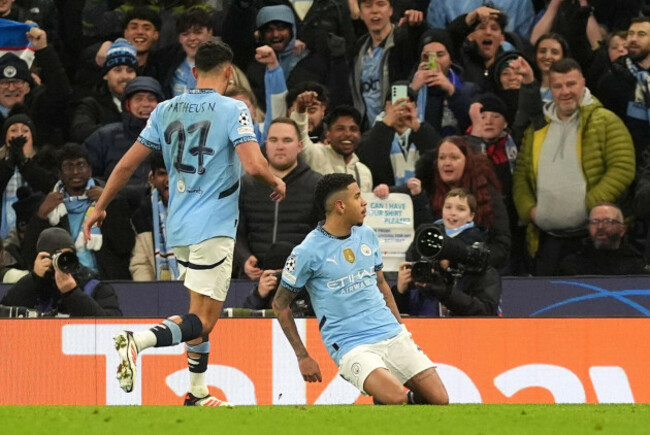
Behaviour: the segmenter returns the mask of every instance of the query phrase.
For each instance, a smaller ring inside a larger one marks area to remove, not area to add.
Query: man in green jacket
[[[550,85],[553,101],[542,107],[538,84],[524,76],[525,97],[536,99],[542,113],[532,117],[533,125],[525,131],[513,179],[513,197],[520,218],[528,224],[527,237],[528,251],[535,259],[535,275],[556,275],[559,260],[580,248],[580,239],[587,235],[587,224],[590,209],[598,203],[607,202],[616,203],[623,198],[635,175],[635,153],[631,136],[622,121],[612,112],[604,108],[585,86],[585,81],[579,64],[568,57],[555,63],[550,69]]]

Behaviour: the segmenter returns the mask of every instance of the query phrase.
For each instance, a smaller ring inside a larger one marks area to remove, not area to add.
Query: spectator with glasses
[[[625,237],[626,230],[622,210],[617,206],[610,203],[602,203],[595,206],[590,212],[588,224],[589,237],[584,240],[582,245],[578,251],[566,257],[561,263],[559,273],[563,275],[622,275],[645,274],[650,271],[641,253],[632,246]]]
[[[14,114],[13,108],[21,105],[33,121],[36,128],[34,132],[38,143],[46,141],[57,146],[63,143],[64,133],[66,123],[65,117],[66,109],[72,93],[72,89],[64,69],[54,48],[48,44],[47,34],[41,29],[34,27],[29,30],[26,36],[34,51],[34,65],[40,69],[40,77],[31,74],[28,63],[11,52],[4,53],[0,57],[0,122],[4,122],[8,117]]]
[[[92,172],[87,152],[81,145],[74,143],[67,143],[59,151],[59,170],[60,178],[52,190],[44,199],[27,225],[23,242],[23,257],[27,264],[33,264],[37,256],[37,241],[41,232],[52,227],[62,228],[69,232],[72,238],[77,255],[81,264],[99,275],[99,279],[132,279],[129,270],[129,260],[134,243],[134,234],[129,218],[129,209],[125,200],[114,201],[110,207],[111,213],[100,228],[94,226],[89,242],[85,241],[81,229],[85,216],[91,212],[103,189],[103,184],[100,180],[92,178]]]

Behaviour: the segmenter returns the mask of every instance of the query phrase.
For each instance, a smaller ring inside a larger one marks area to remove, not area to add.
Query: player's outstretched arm
[[[377,285],[379,289],[382,293],[386,304],[393,314],[398,322],[398,323],[402,324],[403,323],[400,315],[395,301],[392,293],[390,287],[385,279],[384,272],[380,270],[376,272],[377,274]]]
[[[121,189],[125,186],[135,170],[145,160],[152,150],[144,145],[140,142],[136,141],[116,165],[109,178],[100,196],[95,205],[93,213],[86,219],[83,225],[83,229],[84,237],[87,242],[90,238],[90,228],[96,223],[100,226],[106,215],[105,211],[107,207]]]
[[[322,378],[318,363],[314,359],[310,357],[298,333],[290,307],[291,303],[297,294],[288,290],[280,284],[278,287],[276,294],[272,302],[272,306],[280,324],[297,357],[299,363],[299,367],[304,380],[308,382],[321,382]]]
[[[268,162],[261,153],[259,145],[255,142],[244,142],[235,148],[241,162],[243,168],[248,174],[272,187],[274,192],[271,195],[271,199],[278,202],[283,200],[286,194],[286,186],[283,180],[271,173],[268,166]]]

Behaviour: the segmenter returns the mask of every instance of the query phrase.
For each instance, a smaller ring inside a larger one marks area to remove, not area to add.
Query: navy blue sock
[[[194,314],[186,314],[181,317],[181,323],[179,324],[169,319],[164,320],[161,325],[158,325],[151,329],[157,340],[155,347],[164,347],[178,344],[182,342],[193,340],[201,336],[203,327],[201,320]]]
[[[411,405],[428,404],[417,392],[410,390],[407,393],[407,404]]]
[[[188,344],[187,346],[188,368],[190,372],[195,373],[203,373],[207,371],[208,360],[210,348],[209,338],[206,334],[202,337],[203,341],[202,343],[192,345]],[[190,353],[194,354],[198,354],[198,357],[194,357],[189,355]]]

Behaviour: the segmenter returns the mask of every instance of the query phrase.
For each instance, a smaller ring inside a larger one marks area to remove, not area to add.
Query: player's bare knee
[[[449,399],[448,395],[446,391],[442,391],[442,392],[436,395],[433,403],[431,404],[438,405],[448,405],[449,403]]]

